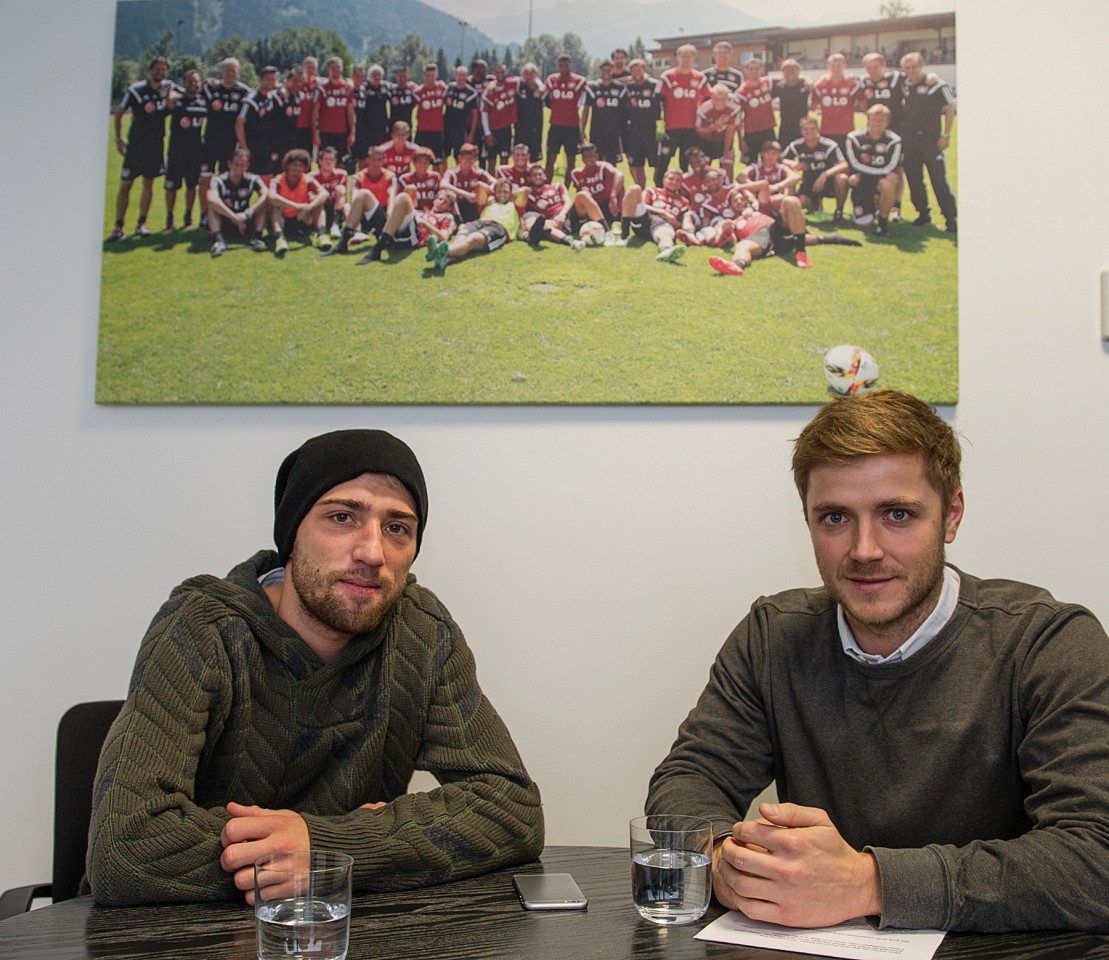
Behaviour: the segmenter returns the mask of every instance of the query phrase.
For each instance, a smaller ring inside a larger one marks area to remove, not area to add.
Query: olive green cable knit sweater
[[[240,896],[220,866],[220,830],[229,817],[223,807],[229,801],[297,811],[305,818],[313,846],[353,855],[355,890],[389,890],[441,883],[536,858],[543,846],[543,819],[538,789],[528,776],[506,728],[477,685],[474,660],[457,625],[435,596],[410,578],[396,609],[373,632],[356,638],[326,666],[275,612],[257,578],[277,565],[277,554],[263,550],[221,579],[204,574],[178,586],[156,616],[141,645],[125,706],[107,737],[97,774],[87,867],[93,893],[104,904],[210,900]],[[427,793],[405,794],[414,769],[430,771],[443,786]],[[358,809],[363,803],[389,802],[379,810]]]

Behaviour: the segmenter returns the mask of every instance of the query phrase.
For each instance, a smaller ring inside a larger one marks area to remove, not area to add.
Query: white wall
[[[626,819],[640,811],[647,779],[700,688],[718,645],[757,594],[817,581],[788,474],[789,445],[812,409],[103,408],[93,403],[105,154],[104,93],[108,88],[114,0],[0,0],[0,56],[10,84],[0,108],[6,174],[4,219],[0,231],[0,611],[0,720],[7,732],[0,753],[0,888],[49,876],[53,727],[64,707],[78,700],[122,697],[142,630],[170,587],[194,572],[220,572],[269,540],[271,480],[281,457],[313,432],[370,424],[398,432],[418,451],[431,482],[430,526],[416,572],[452,608],[475,648],[484,687],[505,717],[545,797],[550,842],[623,844]],[[1077,205],[1078,180],[1030,189],[1032,158],[1007,155],[1022,132],[1082,133],[1085,158],[1109,152],[1109,134],[1089,98],[1065,98],[1048,82],[1013,93],[1011,64],[1040,49],[1058,49],[1083,66],[1084,90],[1109,90],[1109,64],[1100,48],[1109,30],[1109,6],[1061,0],[1047,17],[1029,5],[967,3],[960,15],[961,402],[953,414],[965,437],[968,516],[950,556],[972,572],[1031,580],[1088,606],[1109,622],[1109,470],[1105,418],[1109,410],[1109,358],[1099,341],[1097,272],[1109,265],[1109,199],[1095,173]]]

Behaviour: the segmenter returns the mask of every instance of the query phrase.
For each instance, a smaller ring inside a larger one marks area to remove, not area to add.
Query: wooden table
[[[444,886],[401,893],[356,896],[353,908],[349,960],[598,960],[711,958],[715,960],[794,960],[804,955],[699,942],[693,935],[723,911],[715,905],[703,921],[682,927],[662,928],[639,919],[631,903],[628,851],[622,848],[548,847],[539,862]],[[94,905],[90,898],[78,898],[0,922],[0,957],[16,960],[81,960],[100,957],[115,960],[255,960],[253,910],[239,903],[109,908]],[[936,956],[942,960],[971,960],[1109,958],[1109,938],[1074,932],[992,935],[948,935]],[[590,901],[588,911],[529,912],[521,910],[511,883],[514,872],[571,872]]]

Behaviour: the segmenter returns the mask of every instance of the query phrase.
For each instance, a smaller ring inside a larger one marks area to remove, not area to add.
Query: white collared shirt
[[[939,633],[954,613],[958,603],[960,580],[958,572],[950,566],[945,566],[941,593],[935,608],[911,636],[899,647],[887,656],[865,653],[858,645],[846,620],[842,605],[837,603],[837,620],[841,642],[845,653],[860,662],[868,664],[881,664],[902,662],[918,652]]]

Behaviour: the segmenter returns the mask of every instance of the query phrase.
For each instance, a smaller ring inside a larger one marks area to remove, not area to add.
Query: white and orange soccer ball
[[[873,356],[866,350],[858,346],[843,344],[829,349],[825,355],[823,363],[825,376],[832,391],[842,396],[854,396],[863,395],[871,391],[879,378],[879,367]]]
[[[579,238],[588,246],[603,246],[605,241],[606,231],[605,227],[601,222],[591,220],[583,224],[579,230]]]

